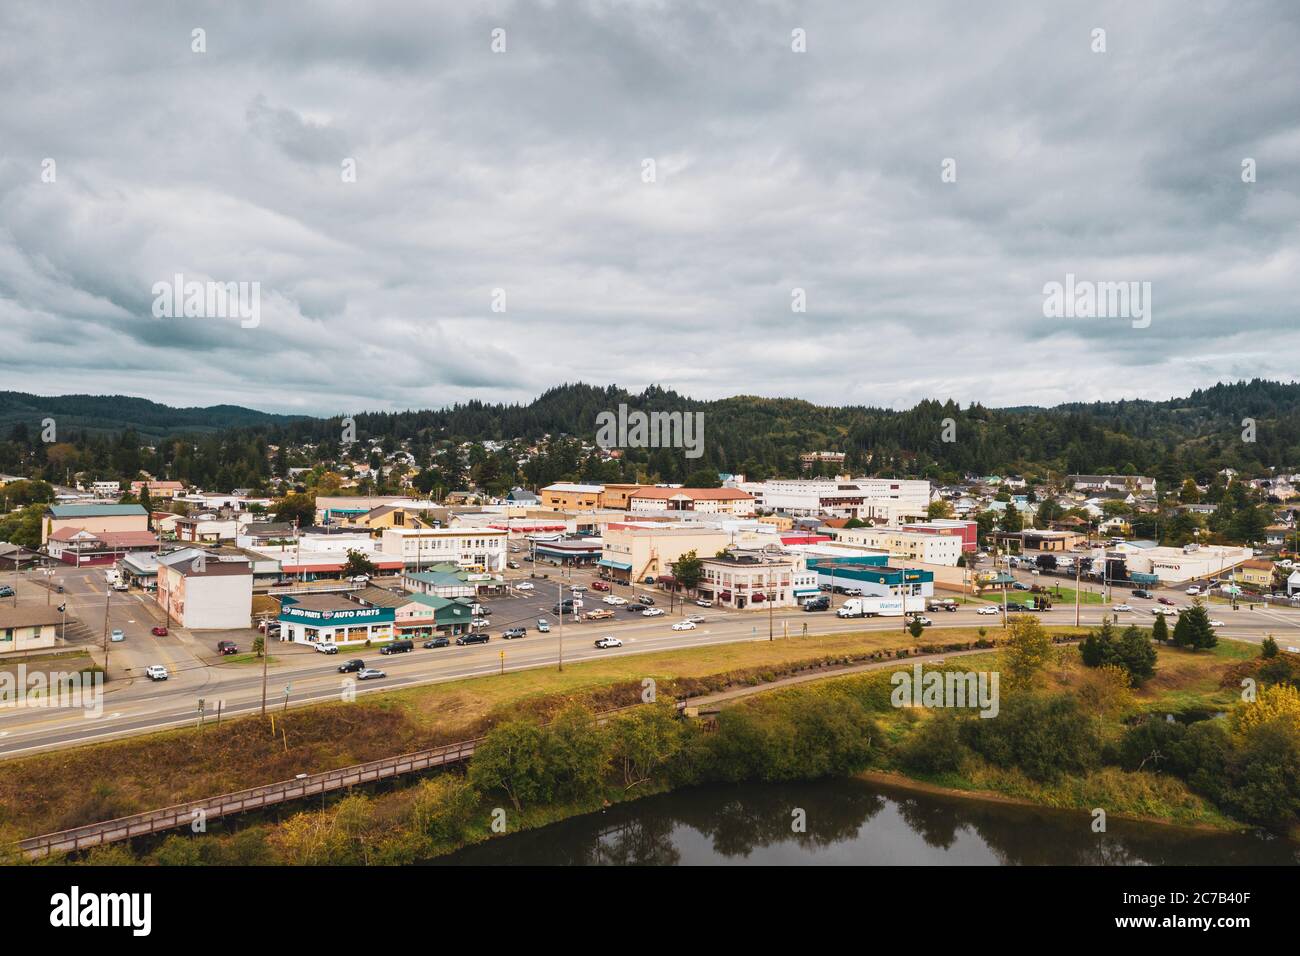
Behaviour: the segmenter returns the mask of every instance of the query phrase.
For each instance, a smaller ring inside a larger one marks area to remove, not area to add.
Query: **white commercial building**
[[[963,551],[963,540],[955,535],[934,534],[883,526],[856,528],[829,528],[825,529],[836,541],[850,545],[887,552],[892,558],[943,566],[956,566]]]
[[[931,483],[927,480],[860,478],[834,479],[773,479],[762,482],[737,482],[736,487],[753,495],[755,507],[763,511],[778,511],[794,515],[813,515],[828,514],[840,517],[894,521],[925,517],[931,498]]]
[[[249,559],[208,554],[195,549],[185,549],[158,558],[156,599],[170,620],[190,629],[225,629],[250,627],[253,573]]]
[[[1155,574],[1163,583],[1174,583],[1223,575],[1239,564],[1252,558],[1254,551],[1247,547],[1196,545],[1188,545],[1183,548],[1169,547],[1135,547],[1123,541],[1109,550],[1125,555],[1125,563],[1129,573]]]
[[[399,558],[406,567],[420,567],[443,563],[455,564],[460,567],[490,573],[503,572],[506,562],[508,532],[502,529],[486,528],[454,528],[386,528],[382,534],[380,549],[384,555]]]

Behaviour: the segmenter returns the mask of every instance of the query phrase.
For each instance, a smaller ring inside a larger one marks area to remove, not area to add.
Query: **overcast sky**
[[[1300,6],[1292,2],[848,2],[281,3],[5,2],[0,14],[0,388],[42,393],[127,393],[183,406],[232,402],[266,410],[326,413],[436,406],[468,399],[523,401],[560,382],[665,386],[696,397],[754,394],[904,407],[928,396],[1003,405],[1130,397],[1165,398],[1240,377],[1295,378],[1300,347]],[[1073,273],[1081,280],[1151,282],[1150,326],[1119,318],[1045,318],[1043,286]],[[180,273],[188,280],[261,283],[258,326],[223,317],[156,318],[154,285]],[[807,312],[792,312],[793,289],[806,290]],[[1244,159],[1254,159],[1257,182],[1242,182]],[[956,182],[941,179],[946,158],[956,160]],[[793,52],[793,30],[804,30],[806,52]],[[493,312],[494,289],[505,290],[505,312]]]

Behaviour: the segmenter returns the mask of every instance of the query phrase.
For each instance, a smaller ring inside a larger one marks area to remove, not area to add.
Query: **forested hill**
[[[42,420],[53,417],[59,433],[85,432],[89,434],[110,435],[132,429],[143,439],[158,439],[172,435],[215,433],[226,429],[288,422],[297,417],[271,414],[233,405],[219,405],[202,408],[175,408],[142,398],[123,396],[64,395],[51,397],[8,391],[0,392],[0,435],[9,436],[15,426],[24,426],[34,435],[40,435]]]
[[[1127,401],[1067,404],[1051,408],[996,409],[929,399],[904,412],[865,406],[820,406],[801,400],[738,396],[712,401],[695,400],[654,386],[636,395],[618,387],[568,384],[552,388],[527,405],[471,402],[434,410],[355,414],[357,437],[409,442],[419,461],[451,442],[522,439],[567,435],[593,440],[599,414],[625,404],[632,410],[698,412],[704,414],[704,458],[686,461],[680,453],[630,451],[628,460],[649,464],[648,473],[671,481],[699,467],[755,475],[798,474],[800,451],[833,450],[847,453],[847,469],[855,473],[945,476],[964,473],[1131,472],[1150,474],[1169,482],[1230,466],[1247,473],[1272,465],[1300,467],[1300,384],[1255,380],[1196,390],[1186,397],[1164,401]],[[341,419],[276,416],[232,406],[175,410],[143,399],[72,396],[51,399],[0,392],[0,428],[21,421],[33,430],[50,410],[60,423],[60,437],[79,427],[103,431],[133,429],[141,438],[188,433],[200,438],[202,449],[229,462],[255,446],[317,444],[334,451],[340,436]],[[1243,419],[1254,419],[1254,442],[1243,440]],[[256,474],[264,463],[246,462]]]

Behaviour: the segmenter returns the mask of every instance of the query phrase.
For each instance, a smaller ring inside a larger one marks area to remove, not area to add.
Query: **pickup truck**
[[[589,611],[585,616],[586,620],[597,621],[615,617],[614,611],[602,608]]]

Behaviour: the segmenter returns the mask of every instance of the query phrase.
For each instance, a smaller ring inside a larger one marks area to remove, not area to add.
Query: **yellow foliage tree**
[[[1291,685],[1281,684],[1264,687],[1259,693],[1255,701],[1241,703],[1232,713],[1232,729],[1239,734],[1244,734],[1258,726],[1279,719],[1286,721],[1295,733],[1300,733],[1300,691]]]
[[[1003,681],[1011,690],[1023,690],[1032,687],[1051,658],[1052,646],[1051,639],[1036,617],[1024,616],[1011,620],[1009,627],[1010,634],[1002,654]]]

